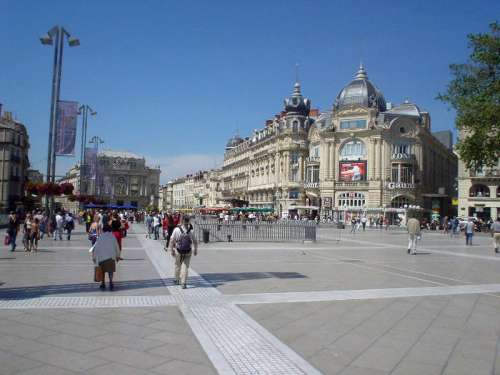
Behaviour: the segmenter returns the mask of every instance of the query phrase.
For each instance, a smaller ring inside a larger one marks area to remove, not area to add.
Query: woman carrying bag
[[[117,240],[111,232],[111,227],[106,224],[103,227],[103,232],[99,237],[93,247],[92,254],[92,258],[95,265],[97,266],[95,271],[96,281],[101,281],[100,289],[105,290],[105,275],[107,272],[109,279],[109,289],[113,291],[113,274],[116,270],[116,262],[118,262],[120,258],[120,251]]]

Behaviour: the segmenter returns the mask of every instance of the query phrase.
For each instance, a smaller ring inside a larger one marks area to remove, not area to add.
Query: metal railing
[[[194,228],[196,236],[199,241],[203,241],[204,237],[204,232],[208,232],[208,237],[210,242],[256,242],[260,241],[265,242],[310,241],[316,241],[316,234],[317,226],[315,222],[286,221],[264,222],[266,221],[250,222],[233,221],[220,223],[212,221],[197,220]]]

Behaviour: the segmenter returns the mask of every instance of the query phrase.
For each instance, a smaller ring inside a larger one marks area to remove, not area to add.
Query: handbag
[[[102,268],[99,266],[95,266],[94,269],[94,281],[97,282],[103,282],[104,280],[104,274]]]
[[[4,238],[4,245],[7,246],[10,244],[11,240],[10,235],[8,234],[6,234]]]

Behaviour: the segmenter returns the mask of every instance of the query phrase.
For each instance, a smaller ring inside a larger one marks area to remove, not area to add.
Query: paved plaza
[[[173,260],[163,249],[163,242],[146,239],[142,226],[133,226],[132,232],[124,241],[124,261],[118,264],[114,291],[101,291],[92,280],[93,271],[88,252],[89,244],[80,226],[71,241],[42,240],[38,254],[25,256],[21,247],[13,254],[3,247],[0,254],[0,374],[321,374],[419,374],[500,374],[499,344],[500,326],[500,256],[494,256],[489,235],[475,235],[473,247],[466,247],[463,237],[450,238],[438,233],[424,233],[417,256],[407,255],[405,232],[373,230],[352,234],[331,228],[320,228],[316,243],[201,243],[198,256],[193,258],[188,290],[173,285]]]

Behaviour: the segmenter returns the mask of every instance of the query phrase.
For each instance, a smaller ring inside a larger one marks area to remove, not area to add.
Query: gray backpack
[[[181,254],[186,254],[190,252],[191,250],[192,244],[192,240],[190,234],[191,229],[192,231],[192,227],[191,227],[185,232],[182,227],[183,226],[179,226],[179,228],[181,232],[181,234],[177,242],[177,251]]]

